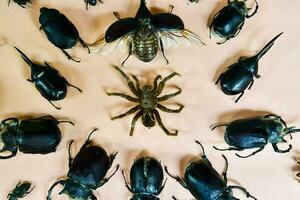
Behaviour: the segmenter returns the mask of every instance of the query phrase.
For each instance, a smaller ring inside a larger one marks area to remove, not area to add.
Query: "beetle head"
[[[0,139],[2,144],[2,148],[0,151],[0,152],[4,152],[9,151],[13,154],[11,155],[15,155],[17,151],[17,142],[16,135],[18,131],[19,124],[17,119],[13,118],[9,118],[2,121],[0,127]],[[4,158],[5,158],[5,156],[1,157]],[[8,156],[7,158],[9,158]]]
[[[40,14],[39,21],[41,25],[45,25],[49,20],[51,20],[61,14],[60,13],[59,11],[55,9],[51,9],[44,7],[43,6],[40,10]]]
[[[155,122],[155,117],[153,113],[151,112],[146,110],[146,111],[143,112],[142,117],[142,122],[144,126],[150,128],[154,126],[156,121]]]
[[[247,0],[241,0],[243,1],[237,0],[235,0],[229,3],[236,8],[237,9],[238,9],[241,14],[245,16],[248,14],[248,9],[246,3]]]
[[[140,19],[145,19],[150,18],[152,14],[146,6],[146,4],[145,0],[140,0],[140,5],[135,17],[135,18]]]
[[[267,125],[268,139],[270,143],[275,144],[279,143],[284,141],[283,137],[284,135],[284,126],[281,121],[280,118],[273,119],[269,120],[268,119]]]

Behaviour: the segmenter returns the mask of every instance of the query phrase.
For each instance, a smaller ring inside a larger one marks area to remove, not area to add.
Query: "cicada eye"
[[[89,0],[88,3],[93,6],[95,6],[97,2],[97,0]]]
[[[142,118],[142,122],[144,126],[150,128],[154,126],[155,124],[155,117],[153,113],[149,112],[145,112],[144,114],[143,112]]]

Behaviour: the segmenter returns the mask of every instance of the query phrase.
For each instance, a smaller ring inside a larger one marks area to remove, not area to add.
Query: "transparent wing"
[[[193,46],[195,45],[200,47],[205,45],[205,44],[199,36],[192,32],[186,29],[178,31],[159,31],[158,34],[159,38],[161,39],[164,46],[164,48],[169,49],[176,48],[180,46],[186,47],[189,46]]]

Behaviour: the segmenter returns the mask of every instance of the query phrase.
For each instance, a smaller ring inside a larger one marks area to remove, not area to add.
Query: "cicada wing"
[[[201,38],[199,36],[192,32],[186,29],[182,29],[184,30],[170,31],[159,31],[158,34],[159,38],[161,39],[165,49],[173,49],[179,47],[198,46],[200,47],[205,45],[205,44]]]

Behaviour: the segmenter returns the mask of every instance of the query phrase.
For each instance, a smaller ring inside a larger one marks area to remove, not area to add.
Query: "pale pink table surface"
[[[42,156],[18,153],[16,157],[8,160],[0,160],[0,199],[4,200],[12,187],[20,180],[31,180],[36,186],[35,190],[24,199],[36,200],[45,199],[49,187],[60,177],[66,175],[68,170],[67,149],[67,142],[72,139],[76,141],[73,150],[73,155],[77,152],[91,129],[97,127],[101,130],[93,136],[94,141],[105,148],[110,153],[120,151],[113,165],[118,163],[128,172],[135,157],[142,154],[156,157],[174,173],[182,174],[185,166],[191,158],[199,155],[200,149],[192,140],[199,139],[205,146],[207,155],[220,174],[225,164],[220,152],[213,150],[212,145],[225,146],[221,128],[213,133],[208,129],[214,123],[271,112],[281,115],[290,125],[300,126],[300,38],[300,2],[296,0],[259,0],[260,7],[257,15],[246,21],[244,28],[238,36],[223,45],[216,45],[214,41],[209,39],[207,25],[208,21],[227,1],[202,0],[197,4],[192,4],[185,0],[166,1],[148,0],[147,4],[155,10],[167,11],[171,3],[175,6],[173,12],[182,18],[187,28],[200,35],[206,43],[206,47],[182,47],[165,51],[170,63],[167,67],[160,53],[152,63],[143,63],[132,56],[123,69],[128,73],[136,74],[144,82],[150,82],[158,74],[165,76],[175,70],[182,75],[171,80],[168,85],[177,85],[183,89],[182,94],[166,103],[180,102],[186,106],[180,114],[162,113],[162,118],[168,129],[176,128],[180,131],[177,137],[167,137],[158,126],[148,130],[138,121],[133,138],[128,135],[132,116],[111,122],[110,117],[127,110],[132,105],[120,98],[107,96],[105,91],[118,91],[129,92],[124,81],[116,71],[111,67],[111,63],[120,63],[120,61],[108,59],[100,55],[90,54],[79,45],[69,52],[83,60],[78,64],[67,60],[62,53],[47,40],[43,32],[39,31],[39,8],[43,6],[53,7],[63,12],[78,28],[82,38],[90,44],[101,36],[109,25],[116,20],[111,12],[119,11],[122,16],[133,16],[139,4],[139,0],[107,0],[86,12],[83,0],[33,0],[34,4],[25,10],[13,3],[8,8],[6,0],[2,0],[0,6],[0,34],[1,38],[0,57],[0,103],[0,119],[16,116],[49,114],[59,117],[68,118],[76,123],[75,127],[65,124],[60,125],[64,137],[55,153]],[[290,143],[295,146],[290,153],[284,154],[275,153],[270,145],[254,157],[247,159],[237,158],[232,151],[225,153],[229,161],[228,176],[232,184],[240,184],[260,200],[298,200],[300,195],[300,184],[294,177],[299,168],[294,159],[300,156],[300,137],[296,134]],[[241,56],[252,55],[262,48],[269,40],[282,31],[285,32],[261,61],[259,71],[263,78],[255,81],[251,90],[247,91],[238,104],[233,103],[236,97],[225,96],[214,83],[219,73]],[[56,68],[73,84],[83,89],[82,95],[71,88],[65,100],[55,103],[64,108],[59,111],[54,109],[37,91],[33,85],[26,81],[29,76],[29,69],[12,46],[17,46],[32,58],[39,62],[47,61]],[[120,171],[105,185],[94,192],[101,199],[128,199],[132,196],[125,187]],[[192,195],[173,180],[169,178],[160,199],[171,199],[172,194],[181,199],[193,199]],[[236,196],[242,199],[247,199],[237,191]],[[167,87],[166,92],[174,91],[173,87]],[[52,199],[67,199],[66,195]],[[280,147],[285,148],[286,143]]]

